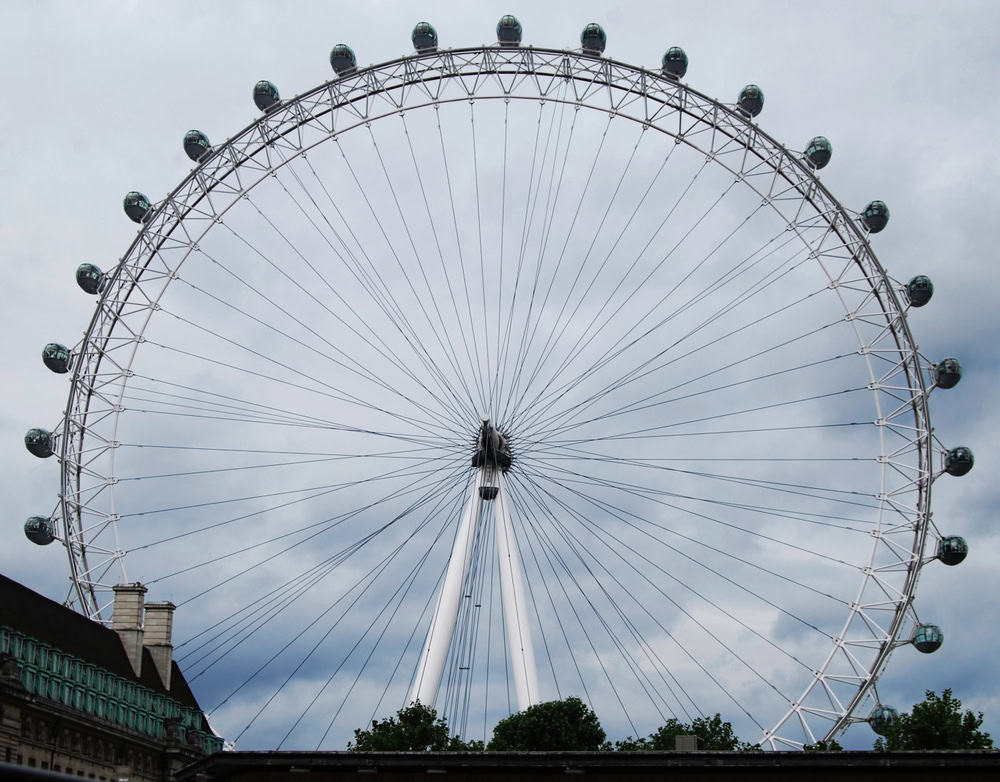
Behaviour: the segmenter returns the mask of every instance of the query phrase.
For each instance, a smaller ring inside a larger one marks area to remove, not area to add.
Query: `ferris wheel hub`
[[[488,417],[484,416],[477,439],[475,452],[472,461],[474,467],[491,471],[499,470],[505,474],[512,466],[513,458],[510,449],[508,436],[494,426]]]

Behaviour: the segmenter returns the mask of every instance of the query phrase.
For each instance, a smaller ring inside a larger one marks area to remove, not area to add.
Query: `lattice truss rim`
[[[924,376],[931,364],[918,353],[907,323],[901,284],[889,277],[873,254],[857,214],[844,208],[823,186],[800,153],[790,152],[732,106],[719,103],[687,86],[647,70],[577,52],[532,48],[479,47],[413,55],[378,65],[327,82],[280,105],[213,150],[170,194],[153,206],[150,216],[110,276],[88,329],[77,347],[66,416],[56,430],[62,474],[58,516],[74,582],[68,600],[93,618],[101,618],[109,586],[93,578],[124,552],[89,545],[93,530],[115,525],[117,513],[98,510],[94,500],[113,490],[115,478],[92,467],[120,445],[113,437],[97,437],[93,424],[117,417],[123,409],[121,400],[144,329],[180,264],[238,200],[273,172],[310,149],[358,126],[418,108],[453,102],[492,99],[562,101],[641,123],[701,152],[754,190],[811,249],[832,287],[864,292],[861,306],[845,307],[845,318],[853,323],[869,372],[881,433],[882,490],[879,528],[873,531],[872,563],[880,551],[891,553],[893,564],[867,568],[841,634],[804,693],[759,741],[771,747],[802,745],[779,735],[782,727],[792,719],[814,740],[835,735],[850,722],[866,720],[874,685],[889,656],[916,622],[912,604],[930,523],[930,486],[936,474],[927,399],[930,387]],[[850,651],[857,646],[879,650],[873,665],[864,664]],[[832,685],[839,682],[858,688],[853,698],[844,703]],[[881,573],[906,570],[902,589],[888,583]],[[166,261],[166,250],[180,250],[175,266]],[[517,92],[529,84],[538,89],[532,97]],[[571,95],[560,98],[556,88],[565,88]]]

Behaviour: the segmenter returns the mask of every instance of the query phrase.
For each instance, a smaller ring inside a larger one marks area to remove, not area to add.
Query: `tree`
[[[606,736],[595,713],[578,698],[569,697],[562,700],[550,701],[533,705],[500,721],[495,728],[487,749],[493,751],[523,751],[598,750],[604,747]]]
[[[373,720],[370,730],[354,729],[354,742],[349,742],[347,750],[357,752],[398,751],[422,752],[429,751],[482,751],[484,745],[479,741],[464,742],[458,737],[449,736],[449,730],[445,721],[437,717],[436,710],[415,702],[397,712],[396,718],[391,717],[384,720]]]
[[[649,751],[653,750],[668,751],[675,749],[675,743],[677,735],[697,735],[701,740],[700,749],[712,751],[749,751],[757,749],[756,745],[742,742],[735,733],[730,722],[721,720],[721,714],[717,713],[712,717],[697,717],[688,724],[672,718],[646,738],[633,739],[629,737],[615,743],[615,750],[620,751]]]
[[[803,746],[803,750],[809,752],[826,752],[843,751],[843,748],[836,739],[830,739],[828,740],[820,740],[813,744],[806,744]]]
[[[961,701],[952,697],[952,689],[945,689],[940,697],[934,691],[928,690],[924,701],[915,705],[911,714],[902,714],[887,725],[885,736],[877,739],[873,748],[882,751],[942,749],[988,749],[994,745],[989,734],[979,730],[984,718],[981,711],[977,715],[970,711],[961,712]]]

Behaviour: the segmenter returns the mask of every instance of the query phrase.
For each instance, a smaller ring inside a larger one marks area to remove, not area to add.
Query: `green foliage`
[[[843,748],[836,739],[831,739],[827,740],[822,740],[818,741],[814,744],[807,744],[803,746],[803,750],[809,752],[826,752],[843,751]]]
[[[701,740],[701,749],[711,751],[751,751],[757,749],[756,745],[743,742],[736,735],[730,722],[722,721],[720,714],[716,713],[713,717],[696,717],[689,725],[673,718],[647,737],[636,739],[629,737],[614,744],[615,751],[671,751],[675,749],[675,740],[677,735],[697,735]]]
[[[399,710],[395,718],[390,717],[384,720],[373,720],[370,730],[355,729],[353,742],[348,743],[347,751],[360,752],[410,751],[415,752],[435,751],[479,752],[484,749],[481,741],[464,742],[459,737],[451,737],[446,722],[438,717],[434,709],[415,702]]]
[[[873,748],[882,751],[945,749],[992,749],[993,742],[989,734],[978,730],[984,720],[982,711],[977,715],[970,711],[961,712],[961,701],[952,697],[952,691],[946,688],[940,697],[934,691],[928,690],[924,701],[914,705],[912,713],[902,714],[887,726],[886,735],[877,739]]]
[[[566,699],[541,703],[531,706],[500,721],[495,728],[487,749],[493,751],[576,751],[598,750],[604,748],[606,735],[593,711],[575,696]]]

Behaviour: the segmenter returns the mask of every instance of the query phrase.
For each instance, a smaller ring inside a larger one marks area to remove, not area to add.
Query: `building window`
[[[36,766],[36,762],[35,758],[31,757],[29,757],[28,762],[28,766],[30,767],[34,767]]]

